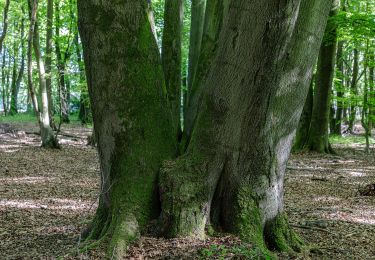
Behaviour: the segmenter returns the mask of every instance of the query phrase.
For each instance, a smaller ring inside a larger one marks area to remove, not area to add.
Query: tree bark
[[[30,49],[28,54],[29,76],[29,88],[33,101],[34,109],[35,107],[38,115],[38,119],[41,133],[42,147],[47,148],[58,148],[60,147],[56,138],[50,126],[50,120],[48,104],[48,98],[46,82],[45,73],[45,68],[44,63],[41,56],[39,33],[37,23],[37,18],[38,0],[31,1],[33,0],[29,0],[29,5],[31,12],[31,18],[29,36],[32,40],[29,39],[29,48],[33,47],[34,52],[36,61],[38,68],[40,93],[41,107],[38,108],[38,104],[36,100],[36,96],[34,92],[34,88],[32,82],[32,64],[31,49]],[[30,42],[32,45],[31,47]]]
[[[313,92],[313,81],[312,79],[309,89],[308,94],[301,116],[297,130],[297,131],[293,146],[293,151],[298,151],[303,150],[306,146],[308,139],[311,122],[312,117],[313,103],[314,99]]]
[[[188,146],[194,126],[197,114],[199,110],[199,105],[201,102],[203,90],[204,80],[208,73],[217,50],[219,37],[227,10],[229,4],[229,0],[208,0],[205,13],[205,21],[199,58],[195,75],[189,90],[189,98],[185,108],[184,129],[184,136],[183,145],[185,148]]]
[[[184,236],[205,237],[205,226],[210,224],[219,229],[239,235],[242,239],[257,244],[266,254],[268,249],[291,251],[300,249],[300,242],[289,228],[283,212],[283,178],[292,142],[308,91],[308,87],[323,35],[330,7],[325,1],[243,1],[232,1],[229,7],[226,21],[219,39],[218,50],[206,81],[204,94],[190,143],[185,154],[176,160],[165,163],[160,177],[162,212],[165,233],[170,236]]]
[[[199,57],[201,49],[202,38],[204,26],[204,20],[206,4],[206,0],[191,0],[191,19],[190,40],[189,51],[188,74],[188,100],[189,98],[190,92],[198,65]]]
[[[2,32],[0,36],[0,53],[2,53],[3,45],[7,32],[8,26],[8,15],[10,3],[10,0],[6,0],[3,12],[3,21]]]
[[[165,0],[164,21],[164,26],[162,46],[162,61],[168,97],[171,106],[173,125],[174,126],[176,139],[181,139],[181,120],[180,116],[181,112],[181,90],[182,50],[182,33],[184,10],[183,12],[184,0]]]
[[[342,132],[341,129],[343,118],[343,110],[345,105],[344,102],[345,81],[344,72],[344,59],[343,55],[344,47],[344,42],[340,41],[338,44],[336,60],[337,60],[337,77],[340,81],[340,82],[337,86],[336,90],[337,94],[337,102],[336,121],[336,125],[335,125],[333,133],[341,136]]]
[[[320,49],[316,79],[316,89],[314,99],[313,110],[307,146],[309,150],[321,153],[334,153],[334,152],[329,143],[328,135],[329,135],[330,104],[331,100],[330,100],[333,82],[336,60],[337,38],[337,28],[333,20],[329,20],[325,32],[325,39]],[[334,17],[337,13],[339,9],[339,5],[336,0],[330,13],[330,17]]]
[[[5,74],[6,65],[5,67],[6,61],[6,49],[3,49],[2,56],[2,68],[1,77],[2,85],[1,83],[2,89],[1,88],[2,94],[2,102],[4,114],[4,116],[6,116],[8,111],[7,110],[7,104],[6,81],[6,72]]]
[[[24,11],[24,7],[22,5],[22,12],[23,16],[21,20],[21,63],[18,72],[17,77],[16,75],[14,85],[12,88],[11,109],[10,113],[14,114],[18,113],[18,96],[25,68],[25,42],[24,38],[25,32],[24,33],[25,29],[24,19],[25,21],[24,15],[25,15]]]
[[[375,83],[375,59],[374,48],[370,48],[369,61],[369,100],[370,98],[369,107],[369,131],[371,136],[371,130],[373,129],[375,120],[374,121],[375,113],[375,105],[374,107],[375,95],[374,89]]]
[[[102,191],[99,206],[88,238],[96,239],[108,235],[111,239],[108,253],[116,259],[123,257],[127,245],[139,236],[150,220],[157,218],[160,212],[160,207],[157,197],[157,180],[162,161],[175,155],[176,145],[163,77],[163,71],[158,47],[152,31],[147,11],[148,5],[146,1],[121,0],[113,2],[108,1],[78,0],[79,27],[83,48],[89,92],[92,108],[95,131],[101,166]]]
[[[353,52],[353,69],[352,78],[350,86],[350,108],[349,125],[348,132],[350,133],[354,133],[354,127],[356,119],[357,105],[357,100],[358,90],[357,85],[359,73],[359,51],[356,47]]]
[[[47,90],[48,104],[50,119],[50,125],[52,128],[56,128],[53,118],[54,112],[54,107],[52,93],[52,54],[53,32],[53,0],[47,0],[47,18],[46,41],[46,55],[45,59],[46,79],[46,86]]]
[[[90,102],[88,92],[87,86],[85,78],[85,69],[80,46],[79,41],[79,36],[78,31],[77,31],[74,38],[75,49],[76,51],[77,61],[79,68],[79,73],[80,95],[80,103],[79,118],[82,124],[86,124],[90,122],[92,117],[91,112]]]

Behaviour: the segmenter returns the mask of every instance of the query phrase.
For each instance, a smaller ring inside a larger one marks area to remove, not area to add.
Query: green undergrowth
[[[258,249],[245,244],[240,244],[242,245],[231,246],[231,247],[224,245],[212,245],[208,248],[204,248],[199,251],[200,259],[227,259],[231,257],[235,259],[272,259],[263,256],[262,252]]]
[[[329,138],[331,144],[336,145],[349,145],[347,146],[354,145],[365,145],[366,143],[366,139],[364,135],[351,135],[343,136],[335,135],[331,135]],[[375,139],[372,137],[369,138],[370,144],[374,144],[375,143]]]
[[[31,113],[20,113],[15,115],[9,116],[11,115],[5,116],[0,116],[0,123],[13,123],[32,122],[37,122],[37,119],[35,115]],[[78,113],[74,113],[69,116],[69,118],[71,123],[80,123],[80,121]],[[57,115],[54,116],[54,121],[58,123],[60,120],[59,116]]]

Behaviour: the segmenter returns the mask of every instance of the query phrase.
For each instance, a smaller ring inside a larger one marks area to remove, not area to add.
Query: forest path
[[[285,206],[290,222],[306,241],[316,245],[318,249],[312,259],[375,259],[375,196],[360,196],[359,190],[369,184],[375,184],[375,164],[374,149],[369,156],[363,152],[364,147],[358,146],[347,147],[335,146],[337,155],[305,154],[294,154],[289,162],[285,186]]]
[[[0,124],[0,259],[50,259],[54,257],[71,255],[77,248],[79,234],[90,220],[95,211],[99,188],[99,168],[96,150],[86,145],[86,139],[91,131],[78,125],[71,125],[62,128],[61,142],[63,146],[62,150],[44,150],[39,147],[39,137],[32,133],[38,130],[35,123],[13,123],[8,125]],[[294,228],[308,243],[315,244],[318,249],[310,256],[314,259],[375,259],[375,197],[358,196],[358,188],[375,182],[375,156],[364,154],[362,146],[348,148],[344,147],[335,147],[339,155],[293,154],[289,163],[285,186],[285,207]],[[203,248],[208,248],[205,255],[213,253],[217,255],[226,251],[219,245],[230,247],[239,243],[234,237],[211,238],[203,242],[179,239],[168,240],[144,237],[128,251],[136,259],[173,259],[193,259],[199,255],[198,251]],[[84,253],[79,255],[83,259],[102,259],[104,252],[94,251],[89,257]],[[281,258],[290,259],[290,256],[280,255]],[[18,130],[27,130],[28,134]]]

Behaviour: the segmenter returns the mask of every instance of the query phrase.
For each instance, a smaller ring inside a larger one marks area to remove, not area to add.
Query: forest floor
[[[86,145],[90,129],[75,125],[64,126],[60,136],[61,150],[44,150],[39,147],[39,136],[35,134],[37,128],[34,123],[13,122],[9,124],[0,123],[0,259],[103,259],[105,254],[100,249],[90,253],[79,251],[80,243],[79,234],[90,221],[94,213],[99,193],[99,167],[96,149]],[[308,254],[296,256],[300,259],[375,259],[375,196],[361,196],[358,191],[369,184],[375,184],[375,157],[364,153],[362,144],[351,143],[343,145],[334,145],[338,155],[324,155],[300,153],[292,155],[288,167],[285,188],[285,208],[293,228],[314,249]],[[248,259],[252,256],[238,239],[227,236],[200,241],[181,239],[170,240],[144,237],[129,250],[129,259],[230,259],[237,255],[237,259]],[[294,258],[292,256],[280,255],[284,259]]]

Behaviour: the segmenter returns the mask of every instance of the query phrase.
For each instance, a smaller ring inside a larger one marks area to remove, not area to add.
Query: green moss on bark
[[[288,221],[285,215],[281,214],[273,220],[266,223],[265,234],[265,238],[268,248],[274,251],[279,251],[291,253],[297,252],[301,252],[303,246],[303,242],[291,228],[288,223]]]

